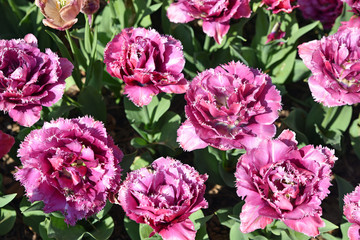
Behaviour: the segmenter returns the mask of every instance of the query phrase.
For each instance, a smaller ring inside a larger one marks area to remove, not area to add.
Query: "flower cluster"
[[[355,240],[360,239],[360,186],[357,186],[354,191],[344,196],[344,214],[350,223],[352,223],[348,230],[348,236],[350,240]]]
[[[152,227],[155,231],[149,236],[151,237],[155,232],[160,234],[164,240],[173,239],[179,239],[190,240],[195,239],[196,232],[193,223],[188,217],[193,213],[202,208],[206,208],[208,204],[204,198],[205,188],[204,182],[207,180],[207,175],[201,175],[193,168],[174,159],[169,158],[160,158],[156,160],[147,168],[142,168],[129,173],[126,179],[122,183],[118,192],[118,201],[123,208],[129,218],[139,223],[145,223]]]
[[[178,129],[178,141],[184,150],[191,151],[195,149],[203,148],[209,145],[224,150],[239,148],[252,148],[257,147],[262,138],[270,138],[274,136],[276,130],[274,122],[278,117],[278,112],[281,108],[281,98],[279,92],[271,82],[270,77],[256,69],[250,68],[239,62],[231,62],[225,65],[222,65],[214,69],[205,70],[193,79],[185,96],[187,103],[185,110],[188,120]]]
[[[65,79],[71,75],[73,67],[70,61],[64,58],[60,58],[54,53],[50,49],[46,49],[45,53],[41,52],[37,47],[37,39],[33,34],[27,34],[24,39],[14,40],[0,40],[0,110],[8,112],[11,118],[15,121],[24,126],[31,126],[40,119],[40,113],[43,106],[51,106],[61,98],[64,92],[65,86]]]
[[[203,19],[202,26],[203,30],[208,36],[213,37],[218,44],[221,43],[224,36],[228,31],[230,27],[230,20],[233,19],[246,18],[250,17],[251,11],[249,4],[250,0],[182,0],[178,0],[170,5],[167,11],[167,15],[170,21],[176,23],[186,23],[196,19]]]
[[[25,188],[30,201],[43,201],[45,205],[43,210],[47,213],[57,211],[64,213],[66,223],[75,225],[76,221],[83,218],[98,212],[105,206],[107,199],[115,193],[120,183],[121,171],[119,164],[123,156],[122,152],[113,142],[112,138],[108,136],[102,123],[89,117],[82,117],[74,119],[61,119],[45,123],[41,129],[33,130],[25,139],[20,146],[18,152],[23,168],[17,171],[15,178],[20,181]]]
[[[360,78],[359,71],[360,64],[358,60],[360,55],[359,40],[360,42],[360,28],[355,26],[349,27],[341,27],[339,32],[319,40],[315,40],[302,44],[298,47],[300,56],[305,64],[311,71],[313,75],[309,79],[308,83],[314,99],[324,105],[329,107],[354,104],[360,102],[360,87],[359,83]],[[354,18],[355,23],[358,18]]]
[[[104,61],[108,72],[114,77],[122,79],[126,83],[124,93],[128,95],[131,101],[138,106],[146,105],[150,103],[153,96],[160,92],[173,93],[183,93],[186,91],[188,84],[182,73],[185,64],[185,60],[183,55],[181,42],[169,36],[160,34],[154,30],[149,30],[142,28],[128,28],[123,30],[120,34],[116,35],[114,39],[107,44],[104,54]]]
[[[237,194],[242,197],[246,197],[240,216],[241,223],[240,228],[242,232],[247,233],[259,228],[263,228],[275,219],[279,219],[292,229],[306,234],[310,236],[315,236],[319,234],[318,228],[326,226],[320,217],[322,213],[321,202],[329,193],[328,189],[330,185],[331,168],[337,158],[333,155],[333,151],[325,147],[315,147],[308,145],[300,149],[297,148],[297,144],[294,133],[285,129],[277,139],[263,141],[259,148],[249,150],[239,158],[235,175],[236,179]]]

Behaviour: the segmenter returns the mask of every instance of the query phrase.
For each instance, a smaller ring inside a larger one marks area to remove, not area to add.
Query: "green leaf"
[[[296,41],[301,37],[307,33],[312,30],[317,26],[318,26],[320,22],[318,21],[314,21],[314,22],[303,27],[294,32],[296,33],[292,34],[290,38],[288,39],[287,44],[292,45],[290,44],[295,44]]]
[[[53,39],[57,46],[60,51],[61,55],[66,58],[70,61],[72,62],[73,61],[71,56],[65,45],[62,41],[56,34],[51,31],[47,30],[44,31]]]
[[[133,163],[130,167],[130,170],[134,171],[135,170],[148,166],[153,160],[151,156],[148,152],[146,152],[140,156],[135,157],[135,159]]]
[[[14,194],[9,194],[1,196],[0,197],[0,208],[1,208],[8,204],[9,203],[16,197],[17,193],[12,193]]]
[[[92,225],[94,229],[92,231],[83,233],[83,237],[87,235],[91,237],[95,240],[101,239],[104,240],[109,239],[113,232],[114,228],[114,224],[113,220],[111,216],[108,216],[106,217],[100,221],[99,221]]]
[[[347,222],[342,224],[341,223],[340,227],[342,235],[342,240],[349,240],[348,233],[348,231],[349,227],[353,224],[348,222]]]
[[[355,153],[358,158],[360,158],[360,125],[359,118],[357,119],[355,119],[351,125],[349,131],[351,142],[351,144]]]
[[[83,88],[78,97],[78,101],[81,105],[80,109],[82,113],[82,114],[87,115],[93,116],[94,118],[103,122],[106,122],[106,105],[101,94],[100,94],[98,90],[91,86],[87,86]]]
[[[143,148],[147,146],[148,146],[149,143],[145,140],[142,138],[136,137],[130,140],[132,141],[130,142],[133,147],[138,148]]]
[[[298,59],[295,60],[294,69],[294,74],[292,78],[292,82],[295,82],[302,81],[310,76],[311,72],[306,66],[302,60]]]
[[[7,234],[13,227],[15,223],[16,217],[16,212],[12,207],[8,206],[4,207],[3,206],[0,210],[0,236]]]
[[[324,222],[325,223],[325,227],[323,227],[319,228],[320,233],[325,233],[339,228],[338,226],[325,219],[321,218]]]
[[[220,209],[215,212],[218,218],[220,223],[225,226],[229,228],[230,228],[237,222],[233,219],[228,217],[232,214],[232,208],[229,207],[229,208]]]
[[[208,181],[212,183],[217,184],[223,185],[225,184],[219,172],[219,162],[218,160],[213,154],[209,153],[209,146],[208,148],[195,150],[194,153],[194,164],[196,169],[202,174],[207,173],[209,177]]]
[[[335,175],[335,177],[337,184],[338,188],[338,192],[339,198],[338,196],[339,202],[339,206],[341,213],[343,210],[344,202],[343,200],[345,195],[352,192],[355,189],[353,185],[349,182],[343,178],[337,175]]]
[[[158,95],[153,97],[153,100],[147,106],[150,118],[150,123],[152,124],[158,122],[159,120],[170,107],[171,103],[171,96],[167,94],[164,95],[160,94]]]
[[[126,173],[130,171],[130,167],[133,163],[136,157],[137,153],[137,151],[134,152],[130,154],[125,154],[120,164],[121,165],[122,173],[122,178],[124,179],[126,177]]]
[[[189,216],[189,219],[193,222],[196,233],[196,237],[195,240],[202,240],[209,239],[206,229],[206,222],[211,219],[212,215],[211,215],[205,217],[201,209],[199,209],[199,210]]]
[[[48,220],[48,224],[45,224],[46,226],[47,233],[48,237],[57,239],[58,240],[67,240],[72,239],[77,240],[82,238],[84,232],[86,232],[85,228],[82,226],[78,224],[74,226],[70,226],[66,224],[62,218],[58,218],[50,215],[50,219],[45,219],[46,223]]]
[[[125,215],[124,218],[124,226],[126,231],[132,240],[141,240],[140,235],[139,226],[140,228],[139,224],[134,221],[130,219]]]
[[[153,232],[153,229],[149,226],[146,224],[140,224],[139,227],[139,232],[140,238],[141,240],[148,239],[150,234]]]
[[[23,221],[26,225],[31,227],[34,231],[40,234],[40,223],[44,221],[46,216],[44,212],[42,211],[43,207],[43,203],[42,202],[38,202],[30,203],[25,196],[22,200],[20,203],[20,209],[22,213],[23,217],[22,216]]]
[[[309,142],[305,134],[304,135],[305,129],[305,125],[307,117],[307,112],[304,110],[300,108],[294,108],[292,110],[287,118],[282,121],[292,130],[295,131],[297,140],[299,143],[303,143],[308,144]]]
[[[95,222],[99,222],[97,221],[104,219],[102,218],[106,217],[107,213],[109,212],[113,205],[113,204],[108,201],[107,201],[105,206],[100,212],[96,213],[95,218],[96,219]]]
[[[277,64],[272,70],[272,82],[275,84],[283,84],[287,79],[291,73],[293,69],[297,52],[297,50],[293,50],[288,54],[286,56],[283,60],[282,62],[278,63]]]
[[[179,145],[176,140],[177,138],[177,133],[176,128],[177,130],[180,126],[181,122],[181,117],[177,114],[173,112],[169,111],[162,116],[157,125],[158,125],[162,126],[160,132],[160,137],[158,141],[158,143],[159,143],[168,147],[174,150],[179,147]]]
[[[229,236],[230,236],[230,240],[247,240],[249,239],[246,234],[242,233],[240,230],[240,223],[236,222],[235,224],[231,226]]]

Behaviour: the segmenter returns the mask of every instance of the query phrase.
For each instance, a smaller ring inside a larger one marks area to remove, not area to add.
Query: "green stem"
[[[75,53],[74,42],[73,42],[69,32],[68,30],[65,30],[66,34],[66,37],[68,41],[72,52],[74,57],[73,59],[75,60],[73,62],[74,66],[73,73],[74,80],[79,89],[81,90],[82,88],[81,76],[79,68],[78,59],[77,55]]]
[[[204,45],[204,47],[203,47],[205,51],[208,51],[209,50],[210,40],[211,40],[209,36],[207,35],[206,34]]]

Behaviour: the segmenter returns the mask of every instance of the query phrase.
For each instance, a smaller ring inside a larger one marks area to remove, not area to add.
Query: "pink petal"
[[[225,23],[219,22],[212,22],[204,21],[203,24],[203,30],[208,36],[213,37],[218,44],[221,44],[223,37],[227,33],[230,28],[229,22],[223,22]]]
[[[178,135],[177,142],[179,142],[182,148],[187,151],[192,151],[196,149],[200,149],[204,148],[208,146],[208,144],[201,139],[199,137],[196,133],[195,129],[191,122],[187,119],[180,127],[177,132]]]
[[[170,21],[176,23],[186,23],[191,21],[195,19],[188,13],[188,12],[186,7],[180,2],[176,3],[172,3],[168,8],[167,11],[167,15]]]
[[[126,85],[124,89],[124,93],[127,94],[131,101],[136,105],[141,107],[144,105],[148,105],[151,101],[153,96],[157,95],[159,92],[159,91],[156,87],[152,86],[147,86],[145,87],[133,85]]]
[[[325,224],[318,215],[314,215],[316,216],[310,216],[299,219],[284,219],[283,222],[288,226],[298,232],[305,233],[303,234],[314,237],[320,234],[318,228],[326,226],[325,225]]]
[[[248,233],[260,228],[263,229],[274,220],[271,218],[266,217],[262,216],[259,214],[259,210],[264,206],[264,203],[260,200],[258,200],[256,204],[254,200],[252,203],[246,202],[242,208],[242,210],[240,216],[240,222],[241,220],[240,228],[241,232],[246,233]]]
[[[190,219],[186,219],[186,220],[181,222],[175,223],[175,224],[161,230],[160,230],[159,234],[161,235],[164,240],[191,240],[195,239],[196,233],[195,228],[194,230],[194,225]]]
[[[15,142],[14,137],[5,133],[0,130],[0,158],[1,158],[10,151],[10,150]]]

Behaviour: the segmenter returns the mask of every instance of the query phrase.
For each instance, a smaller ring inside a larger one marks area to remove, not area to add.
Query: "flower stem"
[[[82,88],[81,76],[79,68],[77,53],[76,55],[75,50],[74,42],[73,42],[69,32],[68,30],[65,30],[66,34],[66,37],[69,43],[72,53],[74,57],[73,59],[74,69],[74,80],[79,89],[81,90]]]

